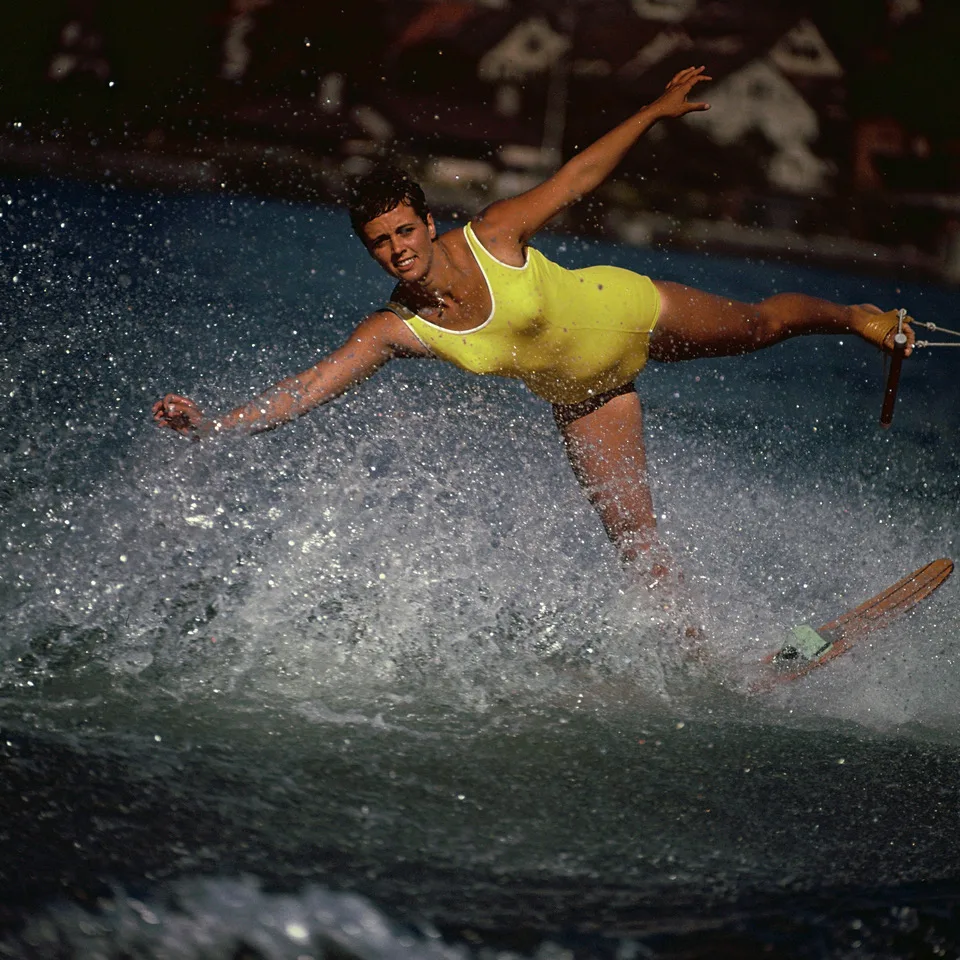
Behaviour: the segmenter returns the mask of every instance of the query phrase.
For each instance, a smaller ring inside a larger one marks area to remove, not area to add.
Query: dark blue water
[[[180,956],[547,957],[948,955],[960,951],[958,786],[960,782],[960,596],[953,580],[922,608],[806,681],[762,698],[748,693],[759,659],[794,621],[830,619],[931,558],[960,553],[960,391],[957,352],[923,350],[907,364],[893,430],[877,429],[884,373],[877,352],[852,338],[803,338],[747,358],[648,367],[638,382],[646,406],[652,479],[662,530],[686,575],[688,596],[673,610],[627,582],[568,469],[546,406],[512,382],[473,378],[435,362],[398,362],[352,394],[271,435],[193,445],[151,426],[149,404],[173,388],[213,410],[232,406],[333,348],[389,290],[337,211],[248,199],[122,193],[106,187],[27,181],[0,183],[0,418],[0,758],[0,955]],[[780,264],[627,249],[548,236],[540,247],[569,265],[608,261],[749,300],[795,288],[843,302],[871,301],[958,328],[960,294],[935,287]],[[677,636],[691,616],[702,622],[709,640],[704,662],[685,661]]]

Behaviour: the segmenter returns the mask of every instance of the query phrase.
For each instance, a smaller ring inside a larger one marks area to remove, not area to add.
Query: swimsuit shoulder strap
[[[484,262],[492,260],[495,263],[499,263],[493,255],[489,253],[477,237],[472,225],[472,221],[468,221],[463,228],[463,234],[469,246],[478,262]]]
[[[391,300],[386,303],[383,309],[389,310],[407,323],[418,316],[413,311],[396,301]]]

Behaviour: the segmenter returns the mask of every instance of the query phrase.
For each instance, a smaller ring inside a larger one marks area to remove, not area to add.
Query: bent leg
[[[562,435],[570,462],[576,476],[598,514],[608,535],[625,561],[635,560],[657,543],[652,498],[648,484],[641,404],[635,390],[617,392],[585,414],[571,417],[571,408],[554,405],[554,416]]]

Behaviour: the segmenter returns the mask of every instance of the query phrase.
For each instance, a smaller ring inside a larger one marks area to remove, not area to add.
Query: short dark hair
[[[408,173],[393,164],[383,163],[368,173],[354,179],[349,186],[346,200],[352,225],[356,234],[362,238],[361,229],[365,224],[391,210],[403,202],[409,203],[416,215],[426,223],[429,210],[422,188]]]

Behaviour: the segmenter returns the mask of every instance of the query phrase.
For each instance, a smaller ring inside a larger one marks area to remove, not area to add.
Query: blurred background
[[[600,192],[568,211],[560,233],[537,238],[545,254],[572,268],[601,261],[750,301],[791,289],[843,303],[879,302],[956,329],[960,308],[960,0],[163,0],[32,0],[0,7],[0,781],[0,957],[406,960],[960,957],[960,575],[920,609],[817,675],[763,698],[746,693],[789,623],[828,621],[934,557],[960,555],[960,391],[955,350],[924,350],[906,365],[893,430],[877,427],[886,374],[878,351],[852,337],[800,337],[748,356],[649,366],[641,381],[659,525],[690,585],[679,614],[628,582],[570,471],[548,409],[514,380],[473,377],[446,364],[397,364],[316,416],[247,443],[183,444],[149,419],[154,399],[177,388],[211,410],[231,407],[342,343],[388,289],[336,206],[346,176],[392,154],[418,175],[443,222],[535,183],[575,151],[656,97],[680,67],[705,64],[710,111],[655,127]],[[710,640],[703,664],[687,659],[677,633],[699,622]]]
[[[676,70],[703,63],[715,80],[704,91],[712,111],[655,128],[597,199],[571,210],[563,227],[640,245],[670,244],[898,271],[949,283],[960,283],[960,116],[953,99],[960,76],[960,3],[949,0],[417,0],[401,4],[380,0],[169,0],[161,5],[112,0],[37,0],[8,11],[0,43],[0,174],[90,177],[160,188],[240,192],[319,201],[336,200],[344,177],[386,154],[397,156],[420,176],[437,211],[472,210],[533,183],[578,149],[657,95]]]

